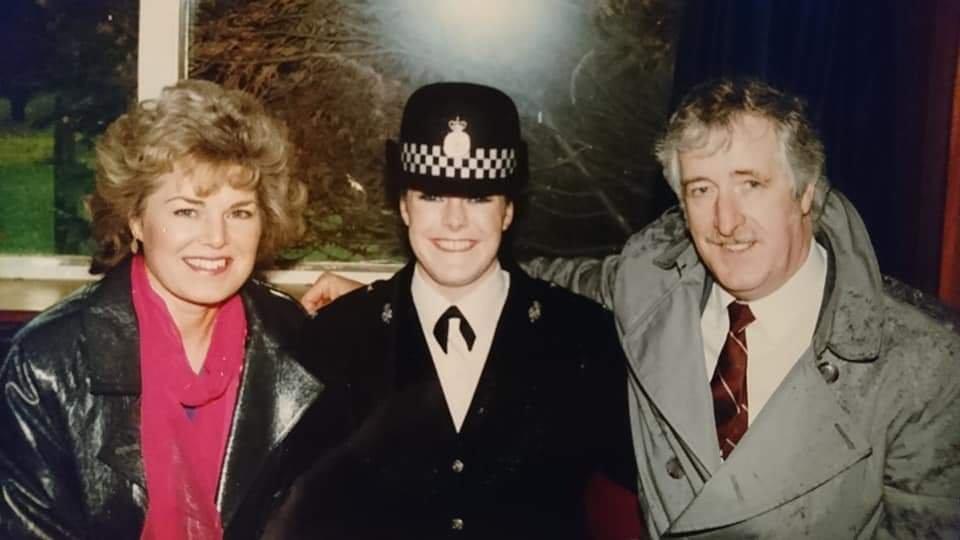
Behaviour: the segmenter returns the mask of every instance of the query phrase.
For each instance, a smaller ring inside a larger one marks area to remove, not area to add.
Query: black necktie
[[[451,306],[443,313],[435,325],[433,333],[444,353],[447,353],[447,348],[449,321],[452,317],[460,319],[459,329],[467,347],[471,351],[476,337],[472,328],[457,307]]]

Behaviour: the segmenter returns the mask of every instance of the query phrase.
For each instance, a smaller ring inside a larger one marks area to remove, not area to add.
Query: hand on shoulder
[[[321,308],[327,305],[341,296],[350,292],[362,286],[362,283],[331,272],[323,272],[317,279],[308,291],[301,297],[300,301],[303,306],[310,314],[314,314]]]

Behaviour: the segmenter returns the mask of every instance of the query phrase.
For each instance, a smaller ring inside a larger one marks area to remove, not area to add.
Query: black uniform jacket
[[[481,538],[485,539],[584,538],[583,499],[585,484],[592,474],[602,472],[635,490],[635,469],[627,417],[625,364],[611,315],[595,303],[512,269],[509,291],[486,364],[460,433],[455,430],[410,293],[413,265],[409,265],[391,279],[357,290],[323,309],[306,328],[305,361],[321,365],[349,413],[353,434],[333,451],[321,456],[311,474],[300,480],[286,537],[337,539],[386,539]]]
[[[0,538],[47,538],[136,539],[140,536],[147,499],[141,453],[139,413],[140,377],[137,323],[130,295],[130,265],[126,261],[102,278],[37,317],[18,334],[0,370],[3,398],[0,409]],[[293,339],[306,317],[296,301],[251,279],[241,290],[249,328],[242,378],[216,500],[228,539],[258,536],[275,499],[282,499],[286,481],[299,473],[307,446],[286,435],[306,415],[312,418],[297,435],[310,439],[310,453],[318,447],[329,411],[323,409],[323,385],[292,357]]]

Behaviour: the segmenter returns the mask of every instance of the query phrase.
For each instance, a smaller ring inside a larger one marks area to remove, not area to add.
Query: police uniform
[[[423,324],[411,289],[415,278],[415,260],[389,279],[352,292],[320,311],[305,330],[304,355],[338,396],[352,433],[333,451],[320,456],[312,472],[299,483],[291,536],[352,539],[409,538],[557,539],[586,537],[584,494],[590,478],[600,474],[632,487],[636,474],[627,418],[626,366],[611,315],[595,303],[525,274],[517,265],[500,260],[508,286],[494,326],[489,352],[462,420],[452,415],[435,360],[437,333]],[[492,88],[460,83],[442,83],[421,88],[407,102],[399,140],[388,147],[388,178],[397,192],[410,187],[437,194],[514,194],[526,176],[526,154],[514,105],[507,96]]]

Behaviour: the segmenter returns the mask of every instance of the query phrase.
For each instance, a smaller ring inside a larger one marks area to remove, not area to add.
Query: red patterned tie
[[[728,306],[730,327],[726,340],[720,353],[714,373],[710,383],[713,397],[718,440],[722,456],[724,460],[731,453],[746,431],[748,426],[747,389],[747,343],[745,329],[755,319],[747,303],[731,302]]]

